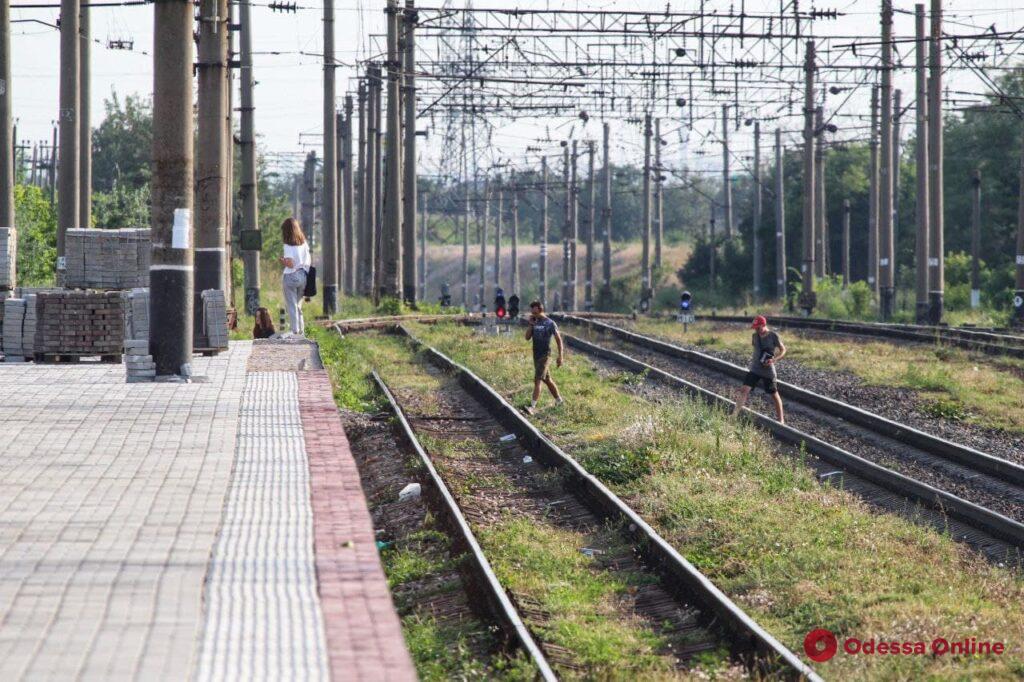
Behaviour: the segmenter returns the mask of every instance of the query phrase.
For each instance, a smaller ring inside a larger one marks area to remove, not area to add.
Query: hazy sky
[[[322,119],[322,68],[318,56],[322,42],[322,0],[297,0],[302,9],[294,14],[272,13],[264,0],[253,7],[256,126],[264,148],[287,154],[301,151],[304,145],[318,145]],[[59,32],[32,20],[56,24],[58,9],[19,9],[17,0],[12,5],[12,88],[19,138],[33,140],[48,139],[58,106]],[[93,45],[92,92],[94,126],[103,118],[102,101],[112,93],[150,95],[152,88],[153,7],[146,6],[92,9],[92,36],[101,43]],[[336,8],[337,59],[351,66],[338,70],[338,93],[344,93],[356,59],[367,56],[367,35],[384,31],[383,0],[338,0]],[[946,3],[947,33],[969,33],[993,23],[1001,31],[1024,28],[1024,5],[1015,0],[968,0]],[[586,138],[600,135],[600,124],[592,120],[583,130],[579,121],[568,119],[498,125],[490,146],[494,156],[518,157],[537,134],[538,123],[549,125],[556,134]],[[836,21],[816,23],[819,33],[878,36],[878,3],[843,0],[835,4],[805,2],[801,6],[838,10],[847,14]],[[615,156],[636,158],[642,147],[635,127],[623,125],[615,128]],[[665,9],[665,1],[583,2],[560,6],[584,9]],[[709,149],[709,157],[693,157],[670,132],[667,158],[712,168],[717,151]],[[913,3],[896,1],[895,34],[905,36],[913,35]],[[947,88],[978,92],[981,87],[974,75],[958,74],[947,79]],[[868,88],[860,89],[843,107],[845,113],[865,113]],[[549,3],[526,0],[517,3],[475,2],[475,7],[547,7]],[[746,0],[746,10],[777,11],[778,1]],[[428,165],[439,153],[440,135],[432,135],[423,162]],[[107,41],[133,39],[134,52],[107,49]],[[896,85],[912,94],[914,77],[909,71],[897,75]],[[742,130],[735,136],[738,153],[744,153],[751,143]],[[696,9],[697,0],[669,5],[675,9]],[[707,4],[727,8],[728,1]]]

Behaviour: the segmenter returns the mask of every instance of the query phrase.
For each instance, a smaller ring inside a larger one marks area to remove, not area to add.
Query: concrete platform
[[[0,680],[129,679],[415,679],[375,549],[369,517],[324,371],[311,367],[309,347],[273,348],[234,342],[228,352],[213,358],[195,358],[194,370],[204,380],[189,384],[126,384],[122,366],[0,364]],[[288,363],[275,370],[274,353]]]

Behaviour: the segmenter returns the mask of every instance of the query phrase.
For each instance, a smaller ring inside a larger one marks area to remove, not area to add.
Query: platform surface
[[[0,364],[0,680],[415,679],[373,542],[373,530],[325,373],[312,362],[273,362],[309,355],[309,350],[240,342],[218,357],[193,359],[199,381],[188,384],[125,384],[123,366],[92,364],[58,365]]]

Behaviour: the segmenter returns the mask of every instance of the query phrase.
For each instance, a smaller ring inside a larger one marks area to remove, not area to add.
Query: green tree
[[[93,187],[96,192],[112,192],[118,185],[127,189],[139,189],[148,185],[151,171],[152,123],[151,102],[139,96],[129,95],[122,101],[115,92],[105,102],[105,118],[92,134],[93,158]]]
[[[16,223],[18,231],[17,278],[19,285],[34,286],[53,283],[56,258],[56,214],[48,199],[39,187],[24,185],[15,185],[14,191],[15,199]]]

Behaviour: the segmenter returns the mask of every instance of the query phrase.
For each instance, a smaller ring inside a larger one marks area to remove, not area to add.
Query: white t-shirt
[[[283,245],[284,257],[293,259],[292,260],[296,267],[285,267],[283,273],[288,274],[295,272],[300,268],[304,270],[308,271],[311,266],[311,257],[308,242],[296,246],[285,244]]]

